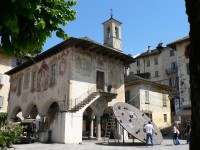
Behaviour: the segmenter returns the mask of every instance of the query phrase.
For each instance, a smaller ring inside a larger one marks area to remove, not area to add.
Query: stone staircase
[[[70,109],[69,112],[74,112],[78,111],[82,108],[88,104],[93,100],[100,96],[100,93],[98,92],[94,92],[92,93],[87,97],[79,103]]]

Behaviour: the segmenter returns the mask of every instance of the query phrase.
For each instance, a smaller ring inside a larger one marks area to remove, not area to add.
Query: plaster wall
[[[171,126],[171,118],[170,101],[168,95],[164,89],[160,89],[151,85],[140,83],[142,84],[136,84],[131,86],[127,86],[126,89],[126,90],[130,90],[131,95],[134,95],[138,93],[138,97],[136,98],[135,99],[135,107],[146,113],[148,113],[152,114],[152,119],[153,121],[160,129]],[[145,91],[148,91],[149,93],[149,103],[145,103],[146,96],[145,95]],[[165,106],[163,106],[163,95],[164,93],[166,97],[166,101],[167,105]],[[167,116],[167,120],[165,123],[164,118],[164,114],[168,115]]]
[[[0,108],[0,112],[7,112],[8,98],[9,91],[10,87],[10,81],[9,83],[10,78],[9,76],[4,74],[6,72],[12,68],[11,65],[11,58],[7,57],[3,56],[5,55],[0,54],[0,73],[2,77],[2,79],[0,79],[0,84],[3,84],[2,88],[0,88],[0,96],[3,96],[3,106],[4,107]]]
[[[170,56],[170,50],[172,50],[171,48],[165,47],[160,51],[162,52],[154,55],[151,55],[139,58],[137,58],[135,59],[140,61],[140,65],[137,65],[137,61],[136,61],[130,65],[130,72],[132,72],[135,74],[137,74],[137,70],[140,70],[140,73],[144,73],[149,72],[150,74],[150,80],[153,81],[157,82],[162,84],[169,85],[169,78],[178,76],[177,75],[177,73],[172,74],[168,75],[166,73],[166,69],[170,69],[171,67],[171,62],[176,62],[177,60],[176,55],[176,51],[174,51],[174,56]],[[156,57],[158,60],[158,64],[156,65],[154,61]],[[147,66],[147,60],[150,60],[150,66]],[[158,76],[155,76],[155,71],[158,71]]]
[[[189,40],[188,42],[184,42],[176,45],[177,55],[178,65],[179,71],[178,69],[179,79],[179,88],[181,105],[182,108],[189,108],[191,107],[190,90],[190,78],[189,73],[187,69],[187,65],[189,65],[189,58],[186,58],[185,55],[185,51],[188,45],[189,45]],[[188,68],[189,70],[189,67]]]

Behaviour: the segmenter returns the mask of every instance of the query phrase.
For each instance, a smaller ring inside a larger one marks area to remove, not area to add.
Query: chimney
[[[151,53],[151,46],[148,46],[148,53]]]
[[[162,44],[164,43],[159,43],[157,47],[155,47],[159,50],[163,49],[163,48]]]

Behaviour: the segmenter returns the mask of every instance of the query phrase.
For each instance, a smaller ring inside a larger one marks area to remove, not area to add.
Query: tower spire
[[[111,18],[113,18],[113,11],[111,7],[110,12]]]

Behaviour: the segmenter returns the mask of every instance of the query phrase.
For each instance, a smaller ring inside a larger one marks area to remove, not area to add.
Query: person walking
[[[191,127],[190,121],[188,121],[187,124],[186,135],[187,133],[187,140],[186,144],[189,144],[190,143],[190,139]]]
[[[150,137],[152,147],[153,145],[153,136],[154,128],[152,124],[151,125],[151,121],[149,121],[148,124],[147,123],[144,127],[146,134],[146,146],[147,148],[149,139]]]
[[[173,141],[174,145],[180,145],[180,143],[178,137],[179,130],[178,129],[178,123],[176,122],[174,122],[172,131],[173,133]]]

